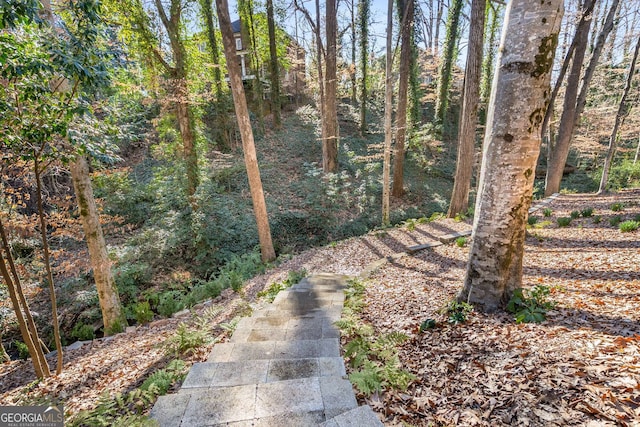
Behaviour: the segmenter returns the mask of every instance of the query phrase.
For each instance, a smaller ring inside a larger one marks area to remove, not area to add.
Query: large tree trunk
[[[582,16],[575,33],[575,46],[571,68],[567,80],[562,114],[558,128],[558,137],[550,156],[547,168],[544,196],[549,196],[559,191],[564,169],[575,127],[576,104],[580,79],[585,52],[587,45],[595,0],[585,0],[582,11]]]
[[[483,41],[486,0],[472,0],[470,32],[464,81],[463,101],[462,112],[460,119],[458,151],[453,191],[447,216],[452,219],[461,212],[467,210],[469,201],[469,193],[472,175],[479,100],[480,83],[483,49]]]
[[[249,184],[258,231],[262,258],[263,262],[272,261],[275,257],[275,252],[273,247],[266,205],[261,180],[254,140],[241,74],[236,58],[235,43],[230,20],[227,0],[215,0],[223,39],[223,43],[238,124],[240,130]]]
[[[281,115],[280,88],[279,67],[276,46],[276,34],[273,7],[273,0],[267,0],[267,12],[269,39],[270,61],[271,99],[274,121],[274,125],[277,130],[281,127]]]
[[[401,25],[401,46],[398,97],[398,103],[396,115],[396,135],[394,159],[393,185],[392,192],[394,197],[401,197],[404,192],[404,184],[403,177],[404,171],[405,141],[407,133],[407,108],[409,79],[411,72],[412,47],[412,32],[414,20],[414,0],[398,0],[398,9],[399,13],[402,18]]]
[[[393,61],[392,57],[393,9],[393,0],[388,0],[387,25],[385,72],[384,136],[385,134],[383,157],[383,179],[382,202],[382,226],[388,226],[390,222],[390,190],[389,186],[390,182],[390,164],[392,137],[392,104],[393,84],[392,67]]]
[[[323,168],[324,172],[336,172],[338,165],[338,137],[337,102],[337,50],[336,46],[337,42],[337,0],[326,0],[326,53],[325,64],[326,68],[324,77],[325,95],[325,107],[326,133],[323,139]]]
[[[629,113],[631,105],[627,104],[627,99],[632,83],[635,72],[638,55],[640,48],[640,38],[638,38],[635,47],[626,82],[620,101],[618,110],[616,115],[612,132],[610,138],[607,156],[604,164],[603,171],[599,187],[599,193],[603,193],[606,189],[610,170],[614,155],[617,147],[618,133],[620,127]]]
[[[508,3],[492,92],[483,151],[483,158],[470,252],[464,286],[457,300],[473,303],[478,310],[489,312],[499,309],[510,297],[514,289],[521,287],[523,254],[528,211],[532,198],[535,168],[541,142],[539,129],[546,106],[546,99],[561,20],[563,0],[536,2],[528,0],[512,0]]]
[[[99,213],[95,201],[89,173],[89,168],[87,160],[84,156],[79,155],[70,165],[71,174],[82,224],[89,252],[90,259],[102,314],[105,335],[111,335],[115,333],[122,332],[127,325],[126,317],[122,309],[118,292],[111,270],[111,266],[102,229],[99,218]]]
[[[356,22],[356,0],[351,0],[349,5],[350,9],[351,27],[351,64],[352,68],[350,73],[351,81],[351,104],[355,107],[357,100],[357,79],[356,74],[357,68],[356,64],[357,60],[357,52],[356,47],[357,43],[356,36],[357,29]]]
[[[446,33],[442,56],[439,71],[437,95],[435,111],[436,120],[444,126],[448,107],[448,101],[452,69],[456,59],[456,48],[459,30],[460,17],[463,4],[463,0],[452,0],[451,4],[448,11]]]
[[[367,100],[368,54],[369,30],[370,0],[359,0],[359,17],[360,39],[361,80],[360,81],[360,134],[364,135],[367,130],[366,110]]]

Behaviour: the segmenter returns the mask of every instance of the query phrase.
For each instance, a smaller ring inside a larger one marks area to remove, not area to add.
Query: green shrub
[[[529,216],[527,221],[529,226],[534,226],[538,221],[539,220],[538,217],[534,216]]]
[[[465,302],[460,302],[453,300],[448,303],[445,310],[448,318],[448,323],[455,325],[466,322],[469,314],[473,311],[473,306]]]
[[[583,217],[590,217],[593,215],[594,209],[590,207],[588,208],[582,209],[580,213],[582,216]]]
[[[608,183],[608,187],[615,190],[625,188],[635,188],[640,187],[640,161],[634,164],[632,159],[625,159],[619,164],[612,165],[609,176]]]
[[[572,218],[570,217],[560,217],[558,218],[557,219],[557,223],[559,227],[565,227],[569,226],[572,220]]]
[[[622,221],[622,220],[621,216],[617,215],[619,216],[615,216],[609,219],[609,224],[613,227],[618,227],[618,226]]]
[[[15,346],[18,352],[18,356],[20,359],[27,360],[30,356],[29,350],[27,345],[24,343],[20,341],[14,341],[13,343]]]
[[[135,305],[133,310],[136,321],[139,324],[145,324],[149,322],[153,319],[154,314],[151,308],[149,301],[143,301]]]
[[[601,216],[597,215],[592,217],[592,220],[594,224],[598,224],[600,223],[602,219]]]
[[[114,271],[114,279],[116,283],[121,300],[124,305],[130,304],[137,301],[139,293],[148,285],[151,278],[151,270],[148,264],[144,263],[125,263],[116,267]]]
[[[622,232],[631,232],[636,230],[640,227],[640,223],[636,221],[629,220],[627,221],[621,222],[619,225],[619,230]]]
[[[550,290],[549,286],[537,285],[533,289],[527,290],[520,288],[516,289],[507,305],[507,310],[515,315],[516,323],[539,323],[545,320],[547,311],[555,306],[555,303],[547,300]]]
[[[580,217],[580,212],[576,210],[575,210],[570,213],[570,217],[573,219],[576,219]]]
[[[467,243],[467,238],[463,236],[456,238],[455,242],[458,247],[464,247]]]
[[[612,204],[611,203],[610,209],[615,212],[618,212],[623,210],[624,208],[624,204],[617,202]]]
[[[81,323],[77,323],[72,329],[71,336],[81,341],[92,340],[95,338],[95,332],[93,326]]]
[[[640,214],[636,214],[633,219],[634,221],[639,222],[640,222]]]
[[[552,209],[548,208],[544,208],[543,211],[543,216],[546,217],[550,217],[552,214]]]
[[[183,294],[179,291],[168,291],[162,293],[159,298],[159,301],[157,309],[159,314],[164,317],[169,317],[175,313],[185,308],[185,305],[183,301]]]
[[[181,323],[175,333],[165,341],[165,349],[166,353],[174,356],[185,355],[195,352],[199,348],[207,344],[210,340],[207,330],[200,328],[189,328],[185,323]]]

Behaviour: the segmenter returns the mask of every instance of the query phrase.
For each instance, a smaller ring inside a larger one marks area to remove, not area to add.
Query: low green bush
[[[618,226],[622,221],[622,217],[618,215],[618,216],[611,217],[609,220],[609,224],[613,227],[618,227]]]
[[[622,232],[631,232],[636,230],[640,227],[640,223],[636,221],[630,220],[622,222],[619,225],[619,230]]]
[[[618,212],[623,210],[624,208],[624,204],[617,202],[612,204],[611,203],[610,209],[615,212]]]
[[[573,219],[576,219],[580,217],[580,212],[576,210],[575,210],[570,213],[570,217]]]
[[[536,285],[533,289],[527,289],[520,288],[516,289],[507,305],[507,310],[515,315],[516,323],[540,323],[545,320],[547,311],[555,306],[555,302],[547,300],[550,293],[550,287],[543,285]]]
[[[558,218],[557,219],[557,223],[559,227],[566,227],[570,225],[572,221],[572,218],[570,217],[560,217]]]
[[[538,221],[539,220],[538,217],[534,216],[529,216],[527,221],[529,226],[534,226]]]
[[[594,209],[590,207],[588,208],[582,209],[580,212],[581,216],[587,218],[585,217],[590,217],[593,215],[594,211]]]
[[[550,217],[552,214],[552,209],[548,208],[544,208],[543,211],[543,216],[546,217]]]
[[[78,323],[72,328],[71,336],[76,339],[81,341],[92,340],[95,338],[95,332],[93,326],[82,323]]]
[[[160,294],[159,301],[157,309],[159,314],[164,317],[169,317],[175,313],[185,308],[185,305],[183,301],[183,293],[179,291],[167,291]]]
[[[145,324],[150,322],[153,318],[154,313],[151,308],[149,301],[144,301],[136,304],[135,305],[133,310],[136,321],[139,324]]]

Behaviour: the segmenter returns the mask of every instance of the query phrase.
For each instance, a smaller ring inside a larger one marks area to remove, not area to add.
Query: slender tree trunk
[[[401,45],[399,77],[398,98],[398,103],[396,115],[396,135],[394,159],[393,185],[392,192],[394,197],[401,197],[404,192],[404,184],[403,177],[404,171],[405,141],[407,133],[407,113],[409,78],[411,73],[412,41],[412,32],[414,20],[414,0],[398,0],[398,9],[399,13],[402,18],[401,25]]]
[[[279,67],[276,46],[276,34],[273,7],[273,0],[267,0],[267,14],[269,38],[270,60],[271,101],[273,108],[274,125],[277,130],[281,127],[281,111]]]
[[[216,115],[214,135],[216,145],[221,149],[227,149],[231,147],[231,143],[229,135],[230,124],[228,118],[226,101],[222,87],[222,77],[220,63],[219,50],[214,21],[211,0],[201,0],[201,4],[205,20],[205,24],[213,65],[213,72],[216,96],[215,101]]]
[[[156,50],[154,54],[172,79],[172,88],[175,99],[176,113],[183,146],[183,154],[186,166],[187,182],[186,192],[190,199],[191,206],[195,208],[195,201],[193,197],[199,184],[198,159],[195,147],[195,139],[189,99],[189,93],[186,78],[187,74],[186,53],[180,32],[183,7],[180,0],[171,0],[169,14],[167,15],[161,0],[154,0],[158,15],[167,33],[174,61],[174,66],[170,66]]]
[[[635,48],[629,69],[626,82],[620,101],[618,110],[616,115],[612,132],[610,138],[607,156],[604,163],[603,170],[598,193],[604,193],[607,187],[609,174],[611,166],[615,153],[617,145],[619,128],[623,124],[624,120],[629,113],[632,106],[626,102],[632,83],[635,72],[638,55],[640,48],[640,38],[638,38],[636,43]]]
[[[462,112],[460,120],[458,150],[453,191],[447,217],[453,218],[460,213],[467,210],[469,202],[469,192],[471,184],[478,113],[481,71],[483,50],[484,18],[485,18],[486,0],[473,0],[471,7],[471,17],[469,41],[467,49],[467,57],[464,81],[463,101]]]
[[[7,287],[9,295],[23,340],[28,349],[37,378],[50,377],[50,371],[43,351],[40,342],[36,326],[23,293],[21,283],[16,271],[3,222],[0,215],[0,235],[1,239],[0,262],[0,273]],[[7,267],[7,261],[12,272],[10,273]]]
[[[360,79],[360,134],[363,135],[367,132],[367,122],[366,113],[367,97],[368,63],[369,51],[368,53],[369,33],[370,0],[359,0],[359,17],[360,39],[361,81]]]
[[[111,270],[111,264],[108,256],[106,244],[99,218],[99,213],[95,201],[89,173],[89,166],[87,160],[84,156],[79,155],[70,165],[71,175],[87,244],[102,315],[104,331],[105,336],[111,335],[115,333],[122,332],[127,325],[126,317],[122,309],[118,292]]]
[[[256,219],[263,262],[272,261],[275,257],[275,252],[273,247],[265,199],[261,181],[254,140],[240,70],[236,58],[235,43],[230,20],[227,0],[216,0],[217,13],[219,18],[232,93],[243,146],[244,156],[252,199],[254,212]]]
[[[338,138],[339,132],[337,116],[337,52],[336,48],[337,42],[337,0],[326,0],[326,17],[325,21],[326,29],[326,55],[325,64],[326,68],[325,73],[325,107],[326,133],[323,143],[323,168],[324,172],[335,172],[338,167]]]
[[[575,33],[576,44],[571,67],[567,80],[567,85],[563,105],[563,109],[558,130],[559,131],[556,143],[551,152],[550,161],[548,165],[544,193],[547,197],[559,191],[564,169],[575,127],[576,104],[580,79],[585,52],[588,42],[589,32],[595,0],[585,0],[582,11],[582,16]]]
[[[387,23],[386,51],[385,68],[385,99],[384,130],[385,138],[384,142],[383,163],[383,180],[382,203],[382,225],[387,227],[390,223],[390,166],[392,138],[392,105],[393,85],[392,66],[393,62],[392,47],[393,19],[393,0],[388,0]]]
[[[435,112],[437,121],[444,125],[445,123],[448,106],[448,101],[453,65],[456,60],[456,46],[458,37],[461,12],[463,4],[463,0],[452,0],[448,12],[445,43],[444,41],[443,52],[439,72],[437,96]]]
[[[499,28],[499,5],[494,5],[491,1],[487,1],[487,14],[489,18],[487,49],[487,53],[484,59],[482,69],[481,99],[480,102],[481,106],[480,119],[482,124],[486,124],[486,111],[489,99],[493,77],[493,67],[497,50],[496,41]]]
[[[514,289],[521,287],[525,236],[528,212],[532,197],[536,163],[541,143],[540,126],[546,106],[546,99],[561,20],[563,0],[550,0],[541,2],[526,0],[509,0],[507,8],[488,115],[478,196],[476,207],[470,253],[464,286],[457,300],[473,303],[478,310],[487,312],[496,311],[509,299]]]
[[[591,81],[599,61],[608,36],[614,27],[614,18],[621,0],[613,0],[604,22],[603,26],[596,39],[592,54],[583,76],[582,83],[579,94],[577,98],[574,125],[577,126],[586,105],[586,100]]]
[[[439,37],[444,5],[444,0],[437,0],[437,12],[436,16],[434,34],[435,32],[433,48],[433,53],[434,57],[438,56],[439,52],[439,45],[440,41]]]
[[[37,191],[36,190],[38,213],[40,224],[43,247],[44,262],[49,290],[52,309],[52,318],[53,334],[57,352],[57,361],[56,374],[61,374],[63,366],[63,353],[61,341],[57,307],[57,302],[50,259],[50,254],[47,233],[47,226],[42,198],[42,185],[40,164],[38,158],[40,154],[34,151],[34,169]]]
[[[357,30],[356,17],[356,0],[350,0],[350,7],[351,29],[351,63],[352,67],[350,75],[351,79],[351,104],[355,107],[357,100],[357,68],[356,64],[357,60],[357,45],[356,34]]]

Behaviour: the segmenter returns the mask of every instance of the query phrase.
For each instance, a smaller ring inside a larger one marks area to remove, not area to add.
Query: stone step
[[[317,377],[343,377],[347,374],[342,357],[323,357],[321,358],[287,359],[269,360],[252,360],[232,362],[211,362],[195,363],[191,368],[181,387],[182,390],[201,388],[210,388],[265,383],[295,379]]]
[[[164,396],[158,399],[149,416],[157,421],[161,427],[197,426],[233,425],[238,426],[289,426],[294,427],[315,426],[342,413],[358,407],[350,382],[340,377],[314,377],[265,383],[203,389],[182,389],[178,394]]]
[[[296,308],[284,308],[280,306],[272,305],[267,306],[254,311],[251,317],[253,318],[266,317],[277,317],[300,318],[328,318],[334,321],[340,319],[343,307],[342,304],[331,305],[331,306],[312,309],[303,313]]]
[[[277,341],[235,342],[216,344],[213,349],[208,358],[208,362],[225,362],[251,360],[276,359],[300,359],[316,357],[340,357],[339,338],[324,338],[322,339],[285,341],[281,340]]]
[[[360,406],[345,412],[320,424],[320,427],[383,427],[383,424],[370,406],[366,405],[364,406]]]
[[[293,317],[271,316],[241,319],[229,341],[230,343],[241,342],[282,341],[313,340],[327,338],[340,338],[340,330],[333,324],[340,316],[334,316],[333,318],[321,317]]]
[[[284,302],[299,301],[303,303],[307,301],[316,301],[323,306],[330,305],[333,303],[344,303],[345,295],[342,290],[322,290],[303,288],[297,288],[293,287],[286,290],[280,291],[276,296],[272,304],[279,304]]]

